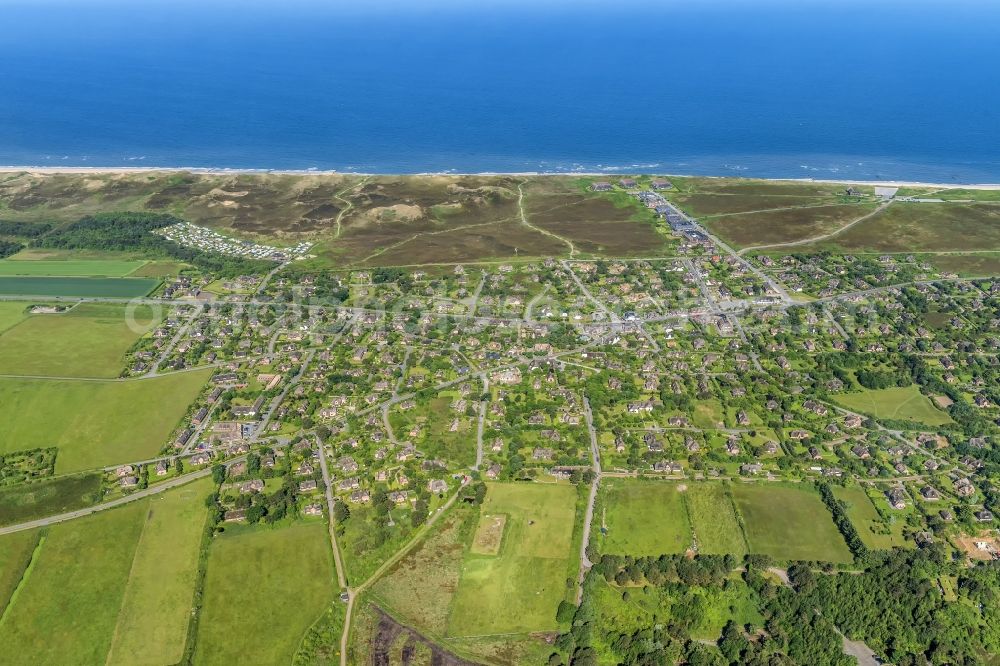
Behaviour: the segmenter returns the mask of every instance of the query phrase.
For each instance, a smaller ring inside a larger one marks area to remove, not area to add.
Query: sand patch
[[[490,514],[481,516],[470,551],[475,554],[488,555],[498,555],[507,519],[507,514]]]

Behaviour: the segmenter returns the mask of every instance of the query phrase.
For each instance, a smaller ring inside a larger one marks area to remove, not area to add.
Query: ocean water
[[[1000,182],[1000,2],[761,1],[529,2],[434,0],[427,2],[284,2],[0,0],[0,165],[85,166],[169,166],[381,172],[582,171],[687,173],[805,178],[902,179],[942,182]]]

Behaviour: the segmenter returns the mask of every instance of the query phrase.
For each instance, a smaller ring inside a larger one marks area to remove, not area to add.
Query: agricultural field
[[[730,488],[727,484],[713,482],[687,483],[684,498],[693,530],[698,553],[709,555],[722,555],[727,554],[742,555],[748,552],[741,525],[734,506]]]
[[[885,522],[879,514],[875,506],[863,488],[855,486],[847,487],[833,486],[832,491],[836,498],[847,503],[847,515],[857,531],[862,541],[867,548],[886,550],[896,547],[904,547],[913,545],[905,539],[902,533],[903,522],[900,520],[890,525]]]
[[[159,320],[159,316],[150,306],[139,306],[131,309],[121,305],[93,303],[82,303],[63,313],[31,315],[0,335],[0,374],[34,376],[80,377],[110,378],[118,376],[122,368],[125,354],[142,335],[151,330]]]
[[[26,302],[6,301],[0,301],[0,334],[19,323],[28,317],[27,310],[30,304]]]
[[[771,484],[749,484],[733,484],[732,491],[744,523],[751,552],[769,555],[779,560],[815,560],[839,563],[852,561],[852,555],[818,494],[809,490]]]
[[[0,526],[26,522],[51,515],[75,510],[97,503],[101,497],[101,474],[89,474],[76,476],[66,476],[13,486],[0,489]]]
[[[195,664],[230,664],[244,660],[248,654],[261,664],[288,663],[295,654],[303,635],[333,602],[335,594],[335,577],[327,527],[324,522],[297,523],[289,527],[252,530],[217,536],[210,549],[204,589],[203,608],[199,624],[194,660]]]
[[[481,518],[501,514],[507,516],[502,546],[498,555],[476,555],[470,552],[465,555],[460,579],[449,617],[447,635],[452,636],[468,636],[503,633],[524,633],[557,629],[554,610],[567,594],[566,580],[572,553],[576,490],[573,486],[550,484],[510,484],[490,483],[481,511]]]
[[[678,489],[679,483],[610,478],[602,482],[602,493],[603,512],[594,517],[608,532],[600,538],[600,552],[638,557],[683,552],[691,546],[691,529],[684,504],[685,494]]]
[[[75,260],[71,259],[59,260],[20,260],[16,259],[0,260],[0,276],[52,276],[75,277],[123,277],[131,274],[145,265],[146,261],[136,260],[91,260],[85,259]]]
[[[924,396],[915,385],[904,387],[895,387],[884,389],[866,389],[860,392],[837,395],[834,400],[842,406],[855,411],[872,415],[877,418],[904,420],[912,421],[930,426],[944,425],[952,422],[950,416],[945,412],[936,408],[928,397]]]
[[[149,458],[159,451],[211,374],[211,368],[146,379],[119,381],[58,380],[22,378],[0,378],[0,419],[5,425],[5,436],[0,442],[0,452],[50,446],[57,446],[56,473],[65,473]]]
[[[67,663],[89,664],[104,663],[113,638],[123,596],[130,574],[133,558],[149,506],[148,501],[138,501],[125,506],[81,519],[55,525],[50,528],[32,566],[0,624],[0,641],[4,646],[5,662],[11,664]]]
[[[144,527],[134,557],[107,664],[158,664],[179,663],[182,657],[192,605],[199,553],[207,516],[205,499],[216,487],[207,477],[149,499]]]
[[[0,537],[0,617],[1,617],[28,568],[39,545],[42,535],[40,530],[35,529],[17,532]]]
[[[159,284],[158,280],[147,278],[87,277],[63,277],[0,275],[0,295],[48,296],[92,298],[98,297],[111,298],[136,298],[146,296]]]

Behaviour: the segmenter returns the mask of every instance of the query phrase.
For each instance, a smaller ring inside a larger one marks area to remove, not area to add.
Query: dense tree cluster
[[[85,249],[111,251],[136,252],[151,257],[168,257],[191,264],[222,277],[231,277],[243,274],[267,272],[274,263],[265,261],[210,253],[176,243],[151,232],[183,221],[167,214],[122,212],[100,214],[86,217],[69,225],[55,230],[32,242],[35,247],[70,249]]]

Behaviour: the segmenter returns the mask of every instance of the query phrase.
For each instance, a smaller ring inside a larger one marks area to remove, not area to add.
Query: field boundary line
[[[152,508],[147,501],[147,510],[145,513],[143,525],[139,537],[136,542],[128,575],[126,579],[115,627],[111,639],[105,661],[106,665],[111,663],[111,657],[120,635],[119,630],[125,610],[125,598],[128,593],[129,588],[133,581],[133,574],[135,570],[137,556],[140,547],[145,537],[146,532],[152,517]]]
[[[0,626],[2,626],[9,615],[9,611],[13,607],[16,600],[19,595],[39,557],[39,553],[47,537],[45,530],[39,532],[39,538],[35,545],[22,573],[9,598],[0,613]]]

